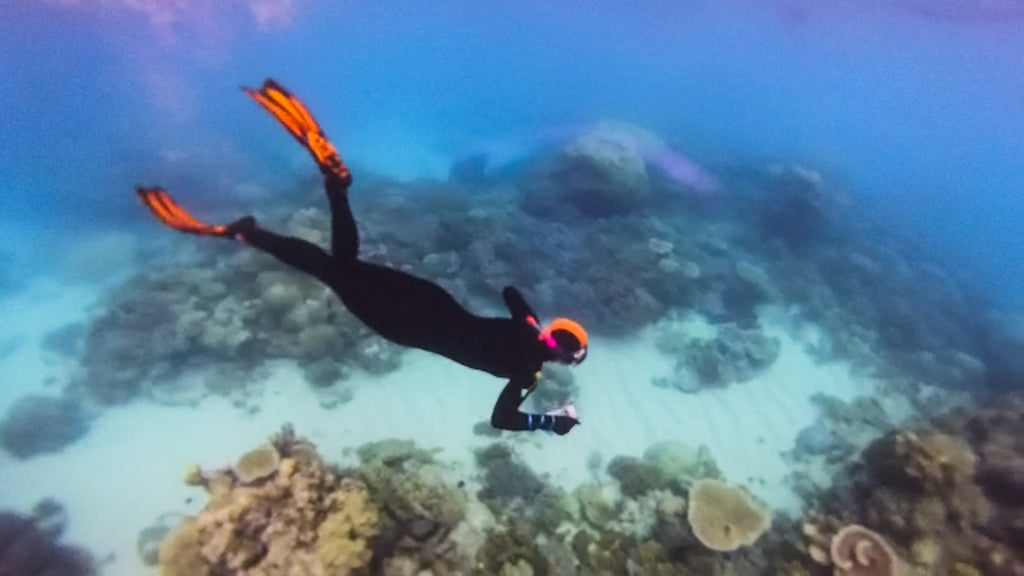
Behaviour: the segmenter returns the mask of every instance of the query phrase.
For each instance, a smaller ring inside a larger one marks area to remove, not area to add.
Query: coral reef
[[[444,573],[472,565],[472,555],[461,548],[459,529],[467,515],[467,494],[447,477],[446,469],[434,459],[433,454],[418,448],[410,441],[385,440],[364,445],[357,450],[362,464],[355,474],[368,488],[374,502],[378,503],[381,511],[381,530],[373,551],[380,558],[387,558],[393,572],[400,566],[415,573],[426,570],[436,573]]]
[[[281,461],[278,449],[269,444],[257,448],[243,455],[234,466],[232,470],[239,483],[245,485],[252,484],[277,472]]]
[[[893,430],[870,444],[856,461],[836,476],[835,484],[812,500],[813,523],[833,527],[850,524],[861,525],[891,540],[899,553],[921,573],[959,573],[1012,574],[1024,572],[1024,560],[1019,551],[1024,540],[1019,521],[1024,504],[1020,471],[1024,462],[1024,447],[1019,440],[1024,434],[1024,401],[1012,396],[1001,401],[998,408],[958,409],[935,419],[926,427]]]
[[[675,389],[685,392],[697,392],[703,388],[724,386],[735,383],[748,381],[775,362],[779,355],[781,346],[778,338],[764,334],[759,328],[742,328],[734,324],[723,324],[715,327],[715,335],[711,338],[691,338],[668,322],[659,334],[657,345],[660,351],[677,359],[672,376],[655,378],[653,382],[656,386]]]
[[[751,544],[724,557],[701,542],[687,520],[688,498],[692,499],[692,485],[705,474],[717,474],[717,468],[703,450],[695,450],[679,443],[671,442],[651,445],[642,459],[619,456],[612,459],[607,471],[618,480],[614,484],[598,478],[579,486],[568,494],[532,474],[505,444],[494,444],[478,453],[478,462],[485,470],[483,498],[490,498],[496,523],[479,552],[479,574],[521,573],[544,574],[699,574],[730,573],[742,575],[775,574],[773,562],[782,560],[788,553],[781,537],[751,536]],[[515,481],[498,482],[503,473]],[[780,522],[779,533],[789,529],[787,523]]]
[[[46,396],[31,395],[20,398],[12,404],[4,418],[0,423],[0,447],[19,459],[28,459],[37,455],[59,451],[78,440],[88,432],[90,420],[79,402],[67,397],[54,398]]]
[[[772,171],[772,176],[764,190],[763,200],[757,205],[760,232],[767,238],[778,239],[791,248],[803,249],[826,241],[826,236],[835,232],[835,220],[841,201],[825,187],[820,175],[798,166],[781,166]]]
[[[368,179],[358,205],[362,258],[432,279],[472,309],[506,315],[499,293],[505,285],[517,285],[544,318],[557,314],[579,319],[593,334],[626,335],[661,319],[674,309],[707,319],[719,329],[714,337],[670,344],[678,366],[658,384],[692,392],[752,379],[778,357],[780,342],[759,327],[766,304],[787,307],[795,324],[821,331],[807,346],[821,361],[848,360],[859,370],[916,395],[923,410],[933,396],[915,390],[929,386],[976,391],[992,378],[985,327],[962,280],[934,265],[933,260],[877,227],[817,174],[803,168],[732,166],[716,179],[689,165],[655,136],[631,125],[604,123],[586,131],[561,150],[541,150],[515,167],[491,167],[485,157],[471,157],[452,165],[451,182]],[[213,393],[231,393],[251,386],[248,370],[278,358],[298,361],[311,384],[323,388],[323,406],[333,407],[350,399],[353,389],[340,384],[357,369],[379,374],[397,368],[402,350],[370,334],[327,289],[260,254],[205,242],[195,257],[137,277],[110,296],[106,310],[92,322],[85,339],[83,388],[105,403],[121,403],[143,395],[165,398],[179,394],[169,382],[185,368],[226,364],[236,376],[210,386]],[[260,221],[323,245],[329,241],[329,218],[322,209],[307,207],[307,199],[323,200],[304,193]],[[690,181],[692,189],[711,189],[698,181],[712,181],[729,193],[703,196],[682,193],[677,179]],[[670,163],[700,176],[695,180],[673,173]]]
[[[646,449],[641,459],[625,456],[614,457],[607,466],[607,473],[617,480],[621,493],[628,498],[636,498],[655,490],[667,490],[679,495],[686,495],[695,481],[707,478],[719,478],[720,474],[705,445],[695,449],[681,442],[673,441],[666,441],[653,444]]]
[[[771,526],[771,516],[769,510],[754,500],[750,494],[716,480],[700,480],[693,485],[689,493],[690,498],[687,515],[688,520],[697,538],[710,549],[720,551],[731,551],[754,543]]]
[[[533,473],[518,457],[508,444],[497,442],[477,451],[476,456],[477,465],[484,470],[483,486],[478,495],[483,502],[494,502],[494,507],[506,507],[517,501],[530,502],[544,490],[544,482]]]
[[[612,574],[733,574],[737,576],[779,575],[778,567],[788,563],[788,574],[801,574],[803,553],[789,542],[798,538],[798,525],[781,515],[775,523],[745,492],[705,477],[718,471],[706,453],[672,441],[651,445],[642,459],[613,458],[607,469],[619,479],[615,483],[602,477],[568,492],[535,474],[507,443],[495,442],[476,452],[480,478],[466,477],[411,441],[392,439],[361,445],[356,451],[360,465],[339,470],[325,465],[312,445],[287,426],[269,442],[280,458],[276,471],[250,484],[241,484],[232,467],[206,472],[193,466],[188,475],[191,484],[204,487],[210,498],[200,515],[184,519],[162,545],[159,556],[163,574],[272,576],[276,575],[379,574],[397,576],[421,574],[534,575],[577,574],[597,576]],[[654,483],[638,478],[651,473]],[[466,489],[479,481],[479,491]]]
[[[181,513],[170,512],[161,515],[151,524],[141,530],[136,540],[136,550],[143,563],[148,566],[157,566],[159,562],[159,552],[162,544],[185,519]]]
[[[86,335],[80,386],[104,404],[125,403],[145,393],[154,397],[174,395],[172,380],[190,368],[228,367],[234,376],[206,386],[213,393],[227,393],[245,387],[251,370],[270,360],[285,358],[297,360],[317,386],[328,386],[343,378],[350,367],[381,373],[398,367],[398,348],[379,339],[347,312],[328,289],[311,279],[282,270],[281,265],[260,254],[240,253],[230,256],[218,251],[202,256],[186,268],[138,276],[109,296],[105,311],[92,322]]]
[[[63,521],[53,521],[63,517],[62,509],[51,501],[38,504],[32,516],[25,516],[9,511],[0,511],[0,574],[23,576],[94,576],[99,572],[92,558],[84,550],[59,543],[58,540],[63,529]]]
[[[209,494],[209,503],[197,517],[185,519],[162,545],[159,554],[162,575],[197,576],[223,574],[269,575],[306,574],[345,574],[368,573],[372,544],[380,530],[378,509],[370,500],[366,486],[354,478],[339,478],[324,464],[312,445],[286,428],[265,450],[275,450],[281,461],[273,472],[257,482],[247,485],[241,483],[231,468],[203,474],[200,482]]]
[[[641,144],[633,132],[640,129],[630,126],[605,123],[582,135],[565,149],[559,159],[555,176],[562,185],[560,189],[566,201],[584,214],[594,217],[606,217],[630,213],[642,207],[650,194],[649,181],[645,161],[641,153]]]

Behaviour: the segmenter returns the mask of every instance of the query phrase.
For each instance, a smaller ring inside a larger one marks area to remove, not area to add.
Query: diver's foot
[[[255,217],[247,215],[226,226],[224,236],[245,242],[245,236],[253,231],[257,226]]]

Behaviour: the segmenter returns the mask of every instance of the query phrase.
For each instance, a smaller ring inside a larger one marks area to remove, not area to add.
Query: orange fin
[[[331,172],[346,182],[351,182],[351,174],[334,146],[328,139],[312,115],[301,101],[272,79],[267,79],[259,90],[243,88],[244,93],[252,98],[278,120],[295,139],[308,150],[325,174]]]
[[[181,232],[203,236],[224,236],[229,234],[226,226],[209,225],[198,220],[178,205],[168,193],[159,187],[149,188],[136,187],[136,190],[141,200],[152,213],[161,223],[170,228]]]

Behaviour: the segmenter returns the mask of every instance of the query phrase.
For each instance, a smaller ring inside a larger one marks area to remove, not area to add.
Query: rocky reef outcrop
[[[926,427],[893,430],[870,444],[855,463],[838,476],[835,484],[818,497],[805,532],[813,544],[822,534],[835,533],[844,525],[864,526],[892,543],[896,554],[907,562],[915,574],[982,574],[1005,575],[1024,574],[1024,535],[1020,521],[1024,512],[1024,478],[1021,474],[1024,465],[1024,400],[1011,396],[993,408],[955,410],[934,420]]]
[[[10,407],[0,423],[0,447],[18,459],[27,459],[42,454],[57,452],[76,441],[88,432],[91,420],[81,403],[70,397],[56,397],[36,395],[30,395],[18,399]]]
[[[30,515],[24,515],[9,511],[0,511],[0,574],[15,576],[98,576],[99,569],[91,556],[83,549],[60,543],[59,539],[64,529],[66,518],[62,507],[54,501],[49,499],[38,503]]]

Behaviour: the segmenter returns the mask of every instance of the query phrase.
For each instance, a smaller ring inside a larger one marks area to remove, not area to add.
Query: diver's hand
[[[581,424],[577,419],[566,416],[555,416],[555,420],[552,431],[561,436],[566,435],[574,426]]]

